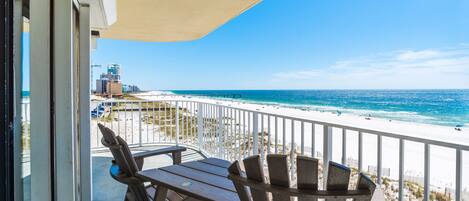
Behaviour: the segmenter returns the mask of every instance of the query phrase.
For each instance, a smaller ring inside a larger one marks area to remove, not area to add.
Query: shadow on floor
[[[112,157],[100,156],[92,157],[92,165],[93,163],[92,172],[92,176],[93,182],[92,186],[93,190],[92,189],[93,195],[93,201],[101,201],[120,200],[124,200],[124,196],[126,191],[126,186],[116,181],[110,176],[109,172],[110,164],[111,166]]]

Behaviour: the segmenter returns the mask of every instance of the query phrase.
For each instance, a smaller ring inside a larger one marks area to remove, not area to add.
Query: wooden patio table
[[[157,186],[156,199],[158,201],[163,201],[165,200],[168,189],[191,197],[199,200],[230,201],[238,201],[239,199],[238,195],[232,181],[226,177],[229,175],[227,168],[232,164],[228,161],[214,158],[208,158],[202,160],[183,163],[178,165],[173,165],[155,169],[150,169],[138,172],[137,176]]]

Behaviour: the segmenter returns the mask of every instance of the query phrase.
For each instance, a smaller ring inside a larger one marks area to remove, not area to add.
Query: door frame
[[[89,10],[88,6],[79,4],[77,0],[33,0],[30,6],[30,20],[31,72],[31,187],[31,193],[38,200],[71,200],[91,200],[91,162],[89,146],[89,122],[84,114],[89,115],[89,87],[89,69],[90,45]],[[76,116],[77,111],[81,112],[80,116]],[[78,31],[78,35],[74,35],[74,30]],[[88,72],[87,76],[81,75]],[[74,26],[78,25],[78,30]]]
[[[13,16],[14,18],[13,8],[14,0],[1,0],[0,5],[0,66],[0,138],[0,200],[14,200],[14,153],[13,139],[14,121],[14,68],[13,57],[14,48],[13,41],[14,37],[13,24]]]

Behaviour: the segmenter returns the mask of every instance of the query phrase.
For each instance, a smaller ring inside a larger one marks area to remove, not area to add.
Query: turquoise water
[[[469,126],[469,90],[179,90],[171,92],[176,94],[185,95],[206,96],[227,99],[232,99],[250,102],[279,105],[290,107],[295,107],[306,110],[314,110],[347,113],[358,115],[370,115],[374,117],[396,120],[451,126],[461,125],[467,127]]]

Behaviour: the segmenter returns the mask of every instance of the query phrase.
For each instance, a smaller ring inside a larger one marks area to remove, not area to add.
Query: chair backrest
[[[243,162],[246,172],[246,177],[251,180],[263,183],[265,183],[265,179],[264,172],[261,161],[259,155],[254,155],[243,160]],[[250,188],[251,195],[254,201],[267,201],[268,199],[267,192],[253,188]]]
[[[258,155],[252,156],[243,160],[247,177],[244,177],[238,161],[236,161],[230,166],[228,170],[230,174],[229,177],[233,182],[239,195],[241,201],[265,201],[269,200],[270,193],[273,201],[281,201],[292,200],[293,197],[297,197],[299,201],[314,201],[321,197],[328,201],[345,200],[352,199],[358,201],[370,200],[375,190],[376,186],[372,180],[362,173],[359,174],[357,189],[351,190],[348,189],[351,171],[350,168],[334,162],[330,162],[327,167],[326,190],[318,190],[318,170],[319,160],[314,158],[303,156],[296,157],[297,177],[297,187],[291,187],[289,175],[290,171],[288,167],[288,155],[271,154],[267,156],[267,161],[270,183],[267,183],[264,174],[261,161]]]
[[[269,173],[270,184],[283,187],[289,188],[290,186],[289,170],[288,166],[287,155],[275,154],[271,154],[267,156],[267,161]],[[273,201],[283,201],[290,200],[290,196],[279,193],[272,193],[272,197]]]
[[[302,190],[317,191],[318,189],[318,169],[319,161],[318,159],[304,156],[297,156],[297,188]],[[302,197],[298,197],[298,201],[312,201],[317,199],[315,199]]]
[[[339,191],[348,190],[350,176],[351,172],[350,168],[347,167],[343,165],[330,161],[328,166],[326,186],[327,190],[335,191]]]
[[[368,196],[370,197],[366,197],[363,199],[359,199],[362,200],[371,200],[373,195],[373,192],[375,192],[376,186],[376,184],[368,177],[365,174],[361,173],[358,176],[357,186],[357,190],[367,190],[372,193]]]
[[[103,145],[109,148],[116,162],[120,168],[122,172],[129,176],[135,176],[135,174],[138,170],[135,160],[132,156],[127,144],[120,136],[116,136],[114,132],[110,129],[101,124],[97,124],[103,136],[101,140]]]
[[[135,176],[139,169],[131,153],[127,143],[120,136],[116,136],[114,132],[110,129],[101,124],[97,124],[103,136],[101,140],[102,144],[110,149],[111,152],[118,167],[119,171],[116,172],[115,169],[111,169],[111,175],[114,178],[123,177],[121,178],[132,178],[133,183],[126,183],[132,193],[132,199],[137,200],[149,200],[144,185],[143,181],[139,182],[138,183],[139,179]],[[121,180],[117,179],[119,182],[123,182],[125,183],[124,179]]]

